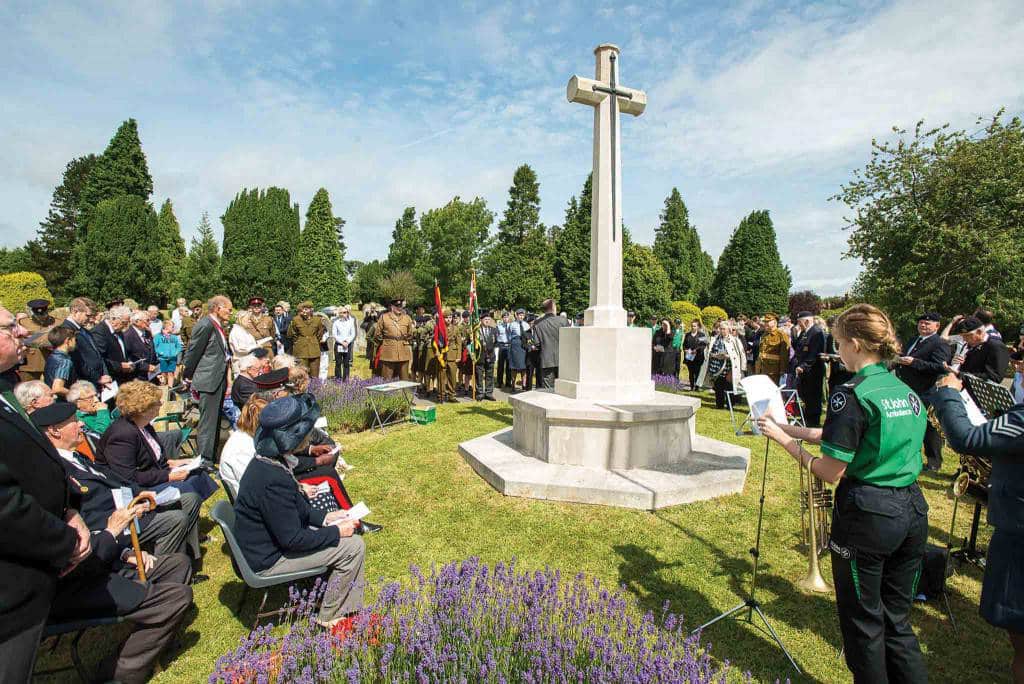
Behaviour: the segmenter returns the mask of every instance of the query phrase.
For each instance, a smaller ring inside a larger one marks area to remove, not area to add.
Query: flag
[[[478,360],[480,348],[480,328],[481,326],[478,307],[476,288],[475,270],[471,272],[471,280],[469,293],[468,308],[470,315],[470,339],[467,348],[468,356],[475,364]]]
[[[437,320],[434,329],[432,345],[439,363],[443,369],[446,365],[446,354],[448,350],[448,335],[444,313],[442,308],[441,295],[438,284],[435,279],[434,297],[435,301],[435,311],[437,315]]]

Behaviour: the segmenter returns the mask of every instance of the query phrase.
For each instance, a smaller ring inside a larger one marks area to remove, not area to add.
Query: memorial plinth
[[[645,93],[618,85],[616,64],[619,49],[607,43],[596,48],[596,80],[573,76],[567,88],[568,99],[594,108],[594,125],[589,308],[584,313],[584,327],[559,330],[559,375],[554,388],[511,396],[513,427],[460,444],[460,451],[473,468],[498,491],[508,495],[651,510],[743,491],[749,456],[749,450],[698,435],[694,428],[699,399],[656,391],[651,376],[651,330],[626,327],[626,312],[622,305],[622,252],[618,113],[640,115],[646,107]]]

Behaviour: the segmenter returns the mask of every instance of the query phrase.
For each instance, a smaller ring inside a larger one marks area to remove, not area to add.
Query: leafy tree
[[[298,257],[299,274],[298,283],[299,300],[312,300],[316,306],[335,305],[347,302],[350,294],[344,264],[344,254],[340,249],[336,226],[340,221],[333,216],[330,199],[327,190],[321,187],[316,193],[307,210],[305,226],[302,232]]]
[[[144,200],[148,200],[153,191],[153,183],[139,137],[137,124],[134,119],[127,119],[117,130],[104,152],[94,163],[80,194],[79,207],[84,219],[84,225],[88,228],[91,212],[101,201],[124,195],[136,196]]]
[[[561,230],[557,232],[555,247],[554,274],[563,309],[572,312],[584,311],[589,304],[590,237],[592,192],[592,176],[588,175],[578,199],[574,196],[569,201]]]
[[[382,303],[395,299],[405,299],[411,304],[424,302],[424,289],[420,286],[412,273],[408,271],[397,271],[386,276],[378,281],[377,292]]]
[[[707,288],[710,283],[711,273],[707,267],[711,258],[702,250],[699,236],[695,228],[690,225],[688,211],[677,188],[673,188],[671,194],[666,198],[659,227],[655,230],[654,252],[669,278],[673,288],[673,297],[678,300],[696,300]]]
[[[623,304],[627,310],[636,312],[639,320],[645,320],[652,316],[665,316],[670,314],[672,285],[664,269],[654,254],[653,249],[646,246],[631,243],[624,246],[623,263]]]
[[[346,274],[350,279],[354,277],[359,268],[364,265],[364,262],[357,260],[344,260]]]
[[[130,297],[142,303],[158,302],[161,295],[161,262],[163,255],[159,237],[157,215],[147,201],[136,195],[122,195],[115,198],[101,201],[92,213],[87,234],[75,247],[75,261],[78,266],[69,287],[76,294],[89,296],[98,301],[106,301],[116,296]]]
[[[184,241],[181,235],[180,226],[173,210],[173,206],[170,199],[166,199],[161,207],[158,217],[158,232],[162,256],[160,264],[162,273],[161,288],[164,296],[160,301],[161,307],[165,306],[168,298],[180,294],[182,272],[185,266],[186,252]]]
[[[265,189],[242,190],[229,205],[221,219],[224,227],[221,272],[222,282],[227,294],[237,301],[244,301],[257,294],[269,300],[289,299],[297,290],[299,265],[296,260],[300,237],[298,204],[291,204],[289,192],[280,188],[273,187]],[[329,225],[333,238],[334,224]]]
[[[835,196],[853,212],[846,222],[850,232],[847,256],[859,259],[864,269],[853,294],[885,309],[904,328],[912,324],[914,316],[923,309],[933,309],[945,315],[968,312],[980,305],[993,309],[1001,321],[1018,321],[1024,318],[1024,271],[1020,266],[1020,246],[1024,241],[1024,128],[1019,117],[1004,121],[1002,109],[976,134],[942,127],[927,130],[920,121],[910,136],[905,130],[895,129],[896,141],[884,143],[874,141],[871,161]]]
[[[0,274],[33,271],[33,262],[31,253],[27,246],[12,248],[0,248]]]
[[[429,211],[421,217],[420,224],[427,247],[428,261],[445,297],[453,297],[468,293],[471,268],[476,264],[488,235],[488,231],[493,219],[493,213],[488,210],[484,199],[476,198],[470,202],[465,202],[456,196],[444,207]]]
[[[789,298],[788,311],[791,317],[795,317],[799,312],[808,311],[818,316],[823,307],[822,299],[817,294],[810,290],[805,290],[791,294]]]
[[[193,237],[182,274],[181,287],[182,296],[189,300],[197,299],[205,301],[222,290],[221,275],[221,259],[218,245],[207,212],[203,212],[198,229],[198,237]]]
[[[353,298],[363,304],[378,300],[380,283],[386,275],[386,266],[379,260],[374,260],[360,266],[353,277],[352,288]]]
[[[72,160],[66,165],[61,182],[54,190],[46,219],[41,222],[37,232],[37,238],[29,244],[28,250],[32,258],[31,269],[42,275],[57,298],[62,299],[74,295],[66,290],[66,285],[72,276],[72,256],[74,247],[78,239],[84,232],[81,207],[81,195],[91,171],[98,159],[93,153]]]
[[[387,269],[392,272],[399,271],[407,271],[412,272],[421,267],[426,257],[427,246],[416,220],[415,207],[405,207],[402,217],[397,220],[392,235],[392,240],[386,262]]]
[[[539,185],[536,174],[529,165],[522,165],[515,172],[507,206],[496,235],[482,257],[478,283],[481,301],[490,306],[536,308],[546,297],[559,298],[553,270],[554,251],[547,237],[547,230],[539,220]]]
[[[791,276],[788,268],[782,264],[777,248],[775,231],[767,210],[757,210],[745,217],[734,231],[720,257],[711,288],[710,297],[712,301],[734,314],[744,313],[754,315],[769,311],[783,311],[788,303],[788,295],[791,285]]]

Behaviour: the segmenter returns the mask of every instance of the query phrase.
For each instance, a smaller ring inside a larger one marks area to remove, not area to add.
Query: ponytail
[[[847,339],[856,339],[865,350],[879,355],[886,362],[901,354],[901,348],[890,319],[883,311],[869,304],[857,304],[844,311],[837,319],[834,327],[836,334]]]

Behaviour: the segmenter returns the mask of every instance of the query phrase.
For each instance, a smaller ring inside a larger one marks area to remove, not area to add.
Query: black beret
[[[960,324],[960,330],[964,332],[970,332],[983,327],[983,324],[980,319],[974,316],[970,316],[963,319]]]
[[[936,312],[932,311],[930,312],[925,312],[918,316],[918,321],[925,320],[935,322],[940,322],[942,317]]]
[[[255,358],[262,359],[269,357],[269,351],[262,347],[260,347],[255,349],[250,352]]]
[[[273,389],[283,387],[288,380],[290,371],[286,368],[281,368],[255,377],[253,381],[260,390]]]
[[[800,311],[796,316],[797,319],[800,319],[808,317],[813,317],[813,313],[809,311]]]
[[[124,304],[123,298],[114,298],[114,299],[107,301],[105,305],[107,309],[113,308],[115,306],[119,306]]]
[[[44,299],[34,299],[27,303],[28,308],[33,310],[42,309],[48,309],[50,306],[50,302]]]
[[[65,422],[76,414],[77,408],[74,404],[58,401],[48,406],[35,410],[31,415],[32,420],[35,425],[40,428],[44,428],[49,426],[58,425]]]

